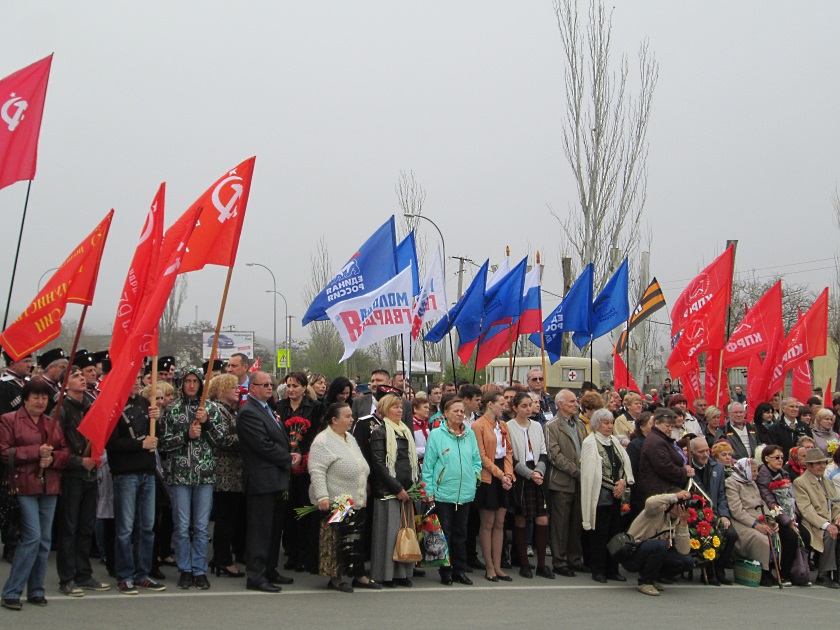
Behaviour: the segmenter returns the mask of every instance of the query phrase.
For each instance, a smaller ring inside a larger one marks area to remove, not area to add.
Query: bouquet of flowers
[[[406,492],[412,501],[424,501],[427,499],[427,495],[424,482],[415,482]],[[397,495],[391,494],[383,497],[383,499],[391,499],[396,498]]]
[[[834,453],[840,445],[840,441],[836,438],[831,438],[833,439],[828,440],[826,448],[829,455],[833,455]]]
[[[774,495],[779,505],[771,511],[768,515],[774,519],[784,511],[792,520],[796,521],[795,499],[793,493],[792,484],[790,479],[780,478],[770,482],[768,487]]]
[[[306,473],[308,469],[308,458],[309,454],[307,453],[302,456],[300,463],[296,467],[292,468],[291,473],[294,476],[298,476]]]
[[[292,452],[300,452],[300,443],[304,435],[310,427],[311,425],[310,421],[300,416],[294,416],[285,421],[285,425],[289,431],[290,447]]]
[[[698,494],[693,494],[692,499],[700,502],[700,509],[688,508],[688,522],[690,538],[691,555],[695,557],[701,563],[714,561],[717,557],[718,550],[721,544],[721,539],[715,525],[717,520],[713,511],[707,504],[706,499]]]
[[[354,513],[354,503],[352,497],[346,494],[342,494],[335,498],[330,504],[331,513],[328,519],[328,523],[340,523],[348,516]],[[319,511],[318,505],[308,505],[294,509],[297,521],[312,513]]]

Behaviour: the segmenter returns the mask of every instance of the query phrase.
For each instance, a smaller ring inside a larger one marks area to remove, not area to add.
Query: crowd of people
[[[357,589],[407,588],[427,572],[415,561],[400,561],[395,549],[402,528],[415,526],[415,515],[436,515],[448,547],[448,561],[437,567],[441,584],[471,585],[480,576],[491,583],[571,577],[584,571],[597,583],[626,582],[622,570],[638,574],[638,591],[655,597],[680,576],[718,586],[751,579],[764,586],[810,586],[812,582],[837,590],[840,522],[840,399],[827,409],[820,398],[773,400],[748,409],[742,391],[723,409],[672,391],[670,382],[646,395],[583,384],[580,393],[565,389],[549,396],[541,370],[530,370],[525,384],[435,383],[416,393],[402,375],[375,369],[368,383],[291,371],[277,384],[267,372],[253,371],[245,354],[176,371],[173,357],[162,357],[154,385],[150,365],[138,374],[132,393],[103,453],[96,453],[78,428],[97,395],[108,358],[81,351],[71,358],[58,349],[18,361],[8,358],[0,386],[0,451],[5,479],[2,512],[3,557],[12,565],[2,592],[2,607],[20,611],[25,590],[28,604],[44,606],[48,553],[55,548],[60,594],[71,597],[114,588],[126,595],[165,590],[163,568],[176,567],[178,589],[211,589],[209,576],[242,579],[246,589],[276,594],[295,580],[289,572],[307,572],[327,577],[326,589],[349,593]],[[115,586],[95,578],[90,556],[100,557]]]

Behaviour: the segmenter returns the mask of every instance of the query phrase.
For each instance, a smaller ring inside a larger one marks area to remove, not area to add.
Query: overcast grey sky
[[[0,24],[0,77],[55,52],[11,318],[33,298],[39,275],[59,263],[112,207],[116,210],[94,305],[88,312],[90,331],[107,332],[145,214],[160,181],[167,181],[167,225],[226,170],[253,154],[258,157],[225,324],[271,336],[271,279],[264,270],[244,266],[249,260],[270,266],[294,316],[293,336],[298,339],[310,253],[322,236],[330,246],[336,270],[398,206],[394,190],[400,170],[412,170],[427,192],[425,214],[442,226],[448,253],[497,263],[508,244],[515,259],[537,248],[545,253],[544,288],[560,293],[558,227],[546,205],[562,210],[575,203],[575,191],[559,138],[564,115],[563,56],[550,0],[425,2],[42,2],[5,3]],[[632,71],[639,42],[647,37],[661,67],[649,132],[649,182],[645,219],[654,229],[650,272],[661,280],[671,303],[690,277],[722,250],[727,237],[740,239],[736,269],[791,273],[785,277],[820,289],[830,283],[838,233],[831,220],[831,202],[840,171],[840,132],[837,124],[840,3],[728,2],[680,3],[626,1],[614,3],[613,51],[630,55]],[[26,183],[0,189],[2,299],[5,303]],[[184,318],[216,319],[225,269],[210,267],[190,274]],[[427,223],[420,227],[432,247],[437,238]],[[68,317],[77,317],[81,307],[70,305]],[[545,298],[545,314],[557,304]]]

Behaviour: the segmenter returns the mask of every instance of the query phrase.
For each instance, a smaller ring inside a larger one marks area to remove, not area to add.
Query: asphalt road
[[[347,594],[325,590],[326,578],[294,573],[295,583],[276,596],[246,591],[243,579],[211,578],[211,590],[204,592],[176,589],[176,569],[167,567],[167,591],[160,593],[142,592],[136,596],[123,596],[113,591],[88,594],[83,598],[69,598],[59,594],[53,553],[47,579],[47,608],[25,605],[22,612],[0,610],[0,628],[27,627],[73,629],[188,628],[257,628],[271,624],[281,628],[384,628],[409,625],[464,629],[572,626],[575,630],[594,628],[658,628],[670,623],[690,627],[748,626],[754,628],[770,623],[773,627],[827,627],[836,622],[840,593],[820,587],[786,589],[706,586],[680,581],[655,598],[636,593],[633,575],[626,584],[595,585],[587,574],[548,581],[542,578],[522,579],[513,570],[514,582],[507,584],[489,584],[474,572],[475,586],[441,586],[433,569],[423,578],[414,578],[414,588]],[[95,577],[106,581],[104,567],[95,560]],[[10,565],[1,563],[0,580],[5,581]]]

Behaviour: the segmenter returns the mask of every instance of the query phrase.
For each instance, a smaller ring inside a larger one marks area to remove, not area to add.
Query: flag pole
[[[402,366],[402,369],[404,377],[407,376],[407,373],[405,361],[404,334],[400,334],[400,354]],[[409,354],[410,356],[410,351]]]
[[[513,369],[515,358],[514,354],[513,341],[513,325],[509,329],[509,385],[512,386],[513,376]]]
[[[28,183],[22,217],[17,244],[11,276],[9,291],[3,321],[2,330],[6,329],[8,321],[8,317],[16,272],[24,227],[32,181],[31,178]]]
[[[541,360],[543,376],[543,392],[547,392],[547,388],[546,381],[547,383],[546,366],[546,356],[544,342],[544,329],[541,328],[540,333]]]
[[[230,265],[228,270],[218,317],[213,339],[213,343],[210,355],[211,359],[216,356],[218,348],[218,340],[221,327],[233,269],[233,265]],[[203,408],[206,401],[207,393],[211,378],[212,370],[209,368],[205,377],[205,381],[199,406],[199,409]]]
[[[427,363],[426,354],[425,337],[424,333],[421,341],[423,353],[424,375],[424,382],[426,387],[428,388],[428,376]]]
[[[590,380],[594,381],[594,358],[593,354],[594,336],[590,334]]]
[[[158,355],[153,355],[152,360],[151,385],[150,402],[152,405],[156,405],[156,391],[158,376]],[[154,438],[156,430],[156,422],[150,422],[149,427],[149,436]],[[212,372],[212,358],[210,368],[208,370],[208,374]]]

